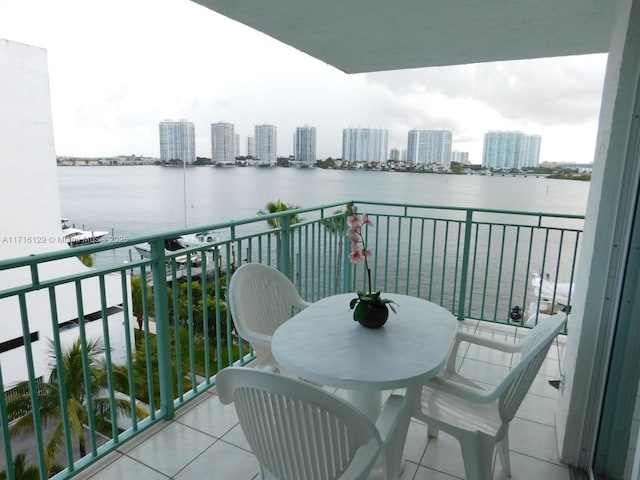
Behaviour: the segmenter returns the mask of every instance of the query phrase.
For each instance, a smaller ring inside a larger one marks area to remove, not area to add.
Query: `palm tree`
[[[265,209],[262,209],[257,212],[260,215],[265,215],[293,210],[299,208],[298,206],[286,204],[279,199],[275,202],[270,201],[266,204]],[[280,229],[284,216],[277,216],[279,217],[270,218],[266,220],[270,228],[275,229]],[[276,238],[276,252],[278,265],[281,260],[282,240],[282,232],[278,231]],[[288,215],[290,225],[301,222],[303,219],[296,214]]]
[[[27,466],[26,461],[26,453],[22,453],[15,456],[13,460],[13,464],[14,476],[15,480],[40,480],[39,469],[33,466]],[[4,471],[0,471],[0,480],[8,480],[8,475],[6,470],[2,470]]]
[[[144,311],[142,289],[142,283],[143,279],[140,277],[135,277],[131,276],[131,288],[132,310],[133,314],[136,318],[139,330],[142,330],[144,325]],[[147,302],[147,308],[149,308],[150,299],[148,297]]]
[[[297,206],[286,204],[279,199],[275,202],[271,201],[266,204],[265,208],[258,211],[258,215],[265,215],[288,211],[289,210],[294,210],[300,207]],[[279,215],[279,217],[267,219],[267,222],[270,228],[275,229],[281,227],[281,221],[283,217]],[[302,219],[297,214],[289,215],[289,224],[299,223]]]
[[[89,254],[83,254],[79,256],[78,255],[78,259],[86,266],[90,268],[93,267],[94,263],[94,259],[93,255]]]
[[[61,358],[62,372],[58,371],[55,352],[52,342],[49,354],[52,370],[48,381],[39,385],[38,394],[41,420],[44,426],[54,422],[55,428],[45,444],[45,461],[49,470],[54,466],[58,454],[64,445],[63,408],[66,412],[72,436],[77,442],[80,457],[86,456],[86,438],[84,426],[88,423],[89,413],[87,409],[89,402],[93,405],[95,420],[99,427],[104,425],[111,414],[110,398],[102,396],[108,387],[107,376],[107,367],[103,357],[104,347],[100,339],[88,341],[86,348],[86,359],[89,371],[91,398],[88,398],[88,389],[84,382],[83,359],[83,349],[78,338],[70,347],[63,349]],[[9,418],[14,418],[24,411],[30,411],[18,419],[10,428],[11,437],[34,431],[30,394],[15,394],[8,398],[7,407]],[[131,416],[131,405],[128,399],[115,398],[116,415]],[[123,384],[128,380],[119,377],[125,369],[114,368],[112,373],[116,382]],[[63,382],[66,392],[66,404],[60,405],[60,386]],[[147,417],[147,412],[135,405],[138,418]],[[28,391],[28,382],[23,382],[20,386],[25,389],[17,391]]]

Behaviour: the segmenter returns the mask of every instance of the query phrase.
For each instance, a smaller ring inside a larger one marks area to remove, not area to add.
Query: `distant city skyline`
[[[403,70],[349,75],[258,32],[187,0],[117,0],[89,5],[81,0],[3,0],[0,9],[0,37],[40,47],[47,51],[56,154],[63,156],[86,156],[146,155],[160,157],[157,124],[162,118],[186,118],[195,124],[196,156],[211,156],[210,124],[220,121],[232,123],[241,139],[241,152],[256,123],[277,125],[280,137],[279,156],[292,156],[294,128],[307,124],[317,127],[317,158],[340,157],[343,128],[375,128],[388,130],[388,148],[404,149],[408,130],[448,130],[453,132],[452,150],[469,152],[469,161],[481,164],[484,133],[490,130],[516,130],[536,132],[544,137],[540,152],[540,161],[585,163],[593,160],[606,54]]]
[[[342,138],[342,155],[334,157],[347,162],[365,162],[382,163],[392,160],[414,165],[438,164],[448,168],[452,162],[470,164],[469,152],[452,150],[453,134],[447,130],[409,130],[405,148],[388,148],[388,129],[364,129],[344,128]],[[234,124],[223,122],[210,124],[211,160],[213,164],[233,164],[237,156],[251,156],[261,164],[275,165],[278,157],[289,158],[308,165],[315,165],[317,160],[325,160],[316,156],[317,128],[308,126],[296,127],[292,140],[293,155],[278,153],[277,125],[254,125],[254,136],[246,138],[246,154],[240,151],[240,135],[236,133]],[[484,138],[481,165],[486,168],[522,168],[539,166],[542,136],[518,131],[490,131],[484,133]],[[189,164],[195,160],[194,147],[194,125],[185,118],[178,121],[164,120],[159,123],[159,141],[162,161],[182,160]]]

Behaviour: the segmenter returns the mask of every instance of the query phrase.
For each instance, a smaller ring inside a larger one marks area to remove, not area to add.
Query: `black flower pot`
[[[388,316],[388,308],[386,304],[382,303],[372,303],[361,301],[355,306],[353,318],[366,328],[374,329],[381,328],[387,320]]]

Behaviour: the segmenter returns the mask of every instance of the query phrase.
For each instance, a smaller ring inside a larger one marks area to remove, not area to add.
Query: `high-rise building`
[[[277,129],[275,125],[255,125],[255,143],[256,153],[255,157],[259,164],[260,165],[267,165],[272,166],[277,164]]]
[[[255,157],[255,138],[248,135],[247,140],[247,157]]]
[[[410,130],[408,134],[407,153],[407,163],[416,165],[419,164],[440,164],[444,166],[450,166],[451,154],[452,132],[445,130]]]
[[[484,138],[483,159],[482,164],[484,168],[501,169],[510,169],[514,168],[519,169],[525,167],[536,167],[539,163],[539,155],[541,139],[540,135],[528,135],[518,131],[490,131],[485,134]]]
[[[342,158],[343,161],[357,162],[386,162],[388,158],[388,130],[384,129],[356,128],[343,129]]]
[[[469,164],[469,152],[453,151],[451,153],[451,162],[455,162],[461,164]]]
[[[159,127],[160,149],[160,160],[167,162],[173,162],[178,161],[182,163],[193,163],[195,160],[195,137],[194,124],[186,120],[174,121],[168,119],[160,122]]]
[[[521,142],[518,168],[529,167],[535,167],[539,165],[539,159],[541,140],[541,135],[525,135],[522,136]]]
[[[227,165],[235,163],[235,142],[234,125],[229,123],[220,122],[211,124],[211,137],[212,159],[213,164]]]
[[[235,144],[234,155],[235,157],[239,157],[241,155],[240,152],[240,135],[237,133],[235,133]]]
[[[395,161],[399,161],[400,159],[400,150],[396,148],[392,148],[391,150],[390,148],[389,159],[390,160]]]
[[[297,127],[294,134],[294,155],[295,161],[307,166],[314,166],[316,163],[316,127],[303,126],[305,127]]]

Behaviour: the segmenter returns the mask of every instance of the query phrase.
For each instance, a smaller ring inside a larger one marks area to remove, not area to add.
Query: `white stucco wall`
[[[39,48],[0,39],[0,260],[70,248],[61,239],[60,219],[61,213],[56,165],[46,50]],[[27,308],[30,332],[40,332],[40,341],[33,344],[37,376],[47,374],[48,339],[53,337],[48,290],[40,290],[27,294]],[[21,314],[16,297],[0,300],[0,342],[22,336]],[[24,361],[24,347],[0,354],[5,386],[27,378]],[[46,264],[39,268],[39,278],[43,280],[89,271],[75,256],[67,259]],[[56,288],[59,324],[78,317],[74,284],[67,284]],[[84,315],[100,311],[101,305],[97,277],[82,281]],[[29,269],[0,270],[0,290],[31,283]],[[119,276],[106,276],[107,307],[123,303]],[[111,336],[114,343],[123,345],[122,313],[110,316]],[[93,337],[101,336],[102,322],[96,320],[89,328]]]
[[[0,259],[9,258],[52,250],[64,246],[48,240],[50,236],[56,238],[60,236],[60,212],[52,120],[46,51],[42,49],[0,39],[0,202],[2,209],[0,227]],[[43,235],[46,241],[39,241]]]
[[[574,300],[564,361],[566,375],[559,400],[557,430],[562,461],[588,469],[594,443],[602,391],[602,379],[606,377],[609,350],[617,313],[617,306],[622,290],[622,275],[625,259],[625,243],[634,214],[633,197],[638,186],[633,184],[634,162],[632,140],[638,135],[637,124],[632,123],[634,104],[636,100],[640,62],[640,42],[638,38],[640,6],[640,0],[620,0],[617,6],[605,79],[593,171],[589,195],[580,263],[579,262]]]

